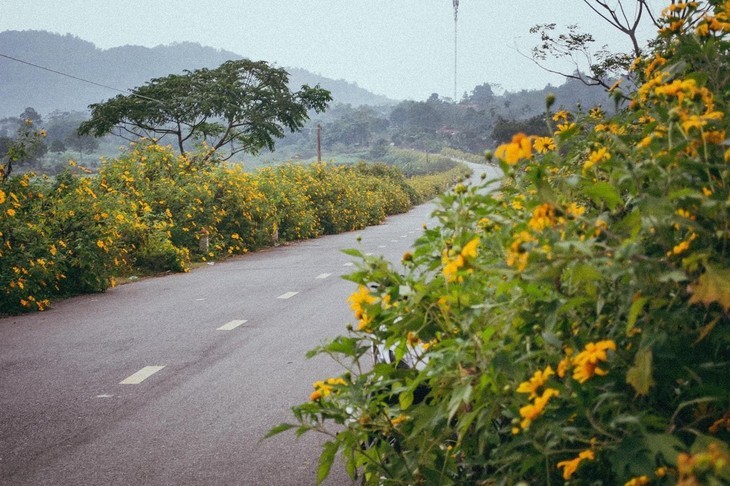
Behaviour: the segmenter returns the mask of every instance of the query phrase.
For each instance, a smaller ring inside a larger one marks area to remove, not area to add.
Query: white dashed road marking
[[[354,266],[354,263],[352,262],[348,262],[346,263],[342,266],[351,267],[349,266]]]
[[[139,384],[151,376],[164,368],[166,366],[146,366],[140,370],[119,383],[124,385],[129,384]]]
[[[298,292],[288,292],[286,293],[281,295],[276,298],[280,299],[288,299],[298,294]]]
[[[330,274],[332,273],[322,273],[315,278],[318,279],[325,279],[332,275]]]
[[[387,245],[379,245],[378,248],[380,249],[387,248]]]
[[[233,320],[229,322],[218,328],[217,329],[217,330],[226,331],[230,331],[247,322],[247,320]]]

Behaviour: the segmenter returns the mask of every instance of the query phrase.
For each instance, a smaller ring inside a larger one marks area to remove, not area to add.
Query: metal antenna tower
[[[457,36],[458,14],[459,0],[453,0],[454,16],[454,103],[458,103],[457,96]]]

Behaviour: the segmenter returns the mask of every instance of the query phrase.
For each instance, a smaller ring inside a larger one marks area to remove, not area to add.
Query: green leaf
[[[363,256],[362,252],[361,251],[356,249],[351,248],[349,249],[342,249],[341,252],[347,255],[355,257],[362,258]]]
[[[296,427],[299,425],[283,423],[276,426],[269,430],[263,439],[266,439]]]
[[[320,456],[317,471],[317,485],[322,484],[329,474],[337,452],[339,445],[333,441],[329,441],[323,445],[323,450]]]
[[[407,390],[400,393],[398,399],[399,399],[399,403],[401,410],[407,410],[412,404],[414,400],[414,394],[412,390]]]
[[[597,203],[605,203],[611,211],[624,201],[615,187],[609,183],[605,182],[599,182],[583,188],[586,195],[587,195]]]
[[[631,330],[634,326],[637,320],[639,315],[643,309],[648,300],[648,297],[640,297],[635,300],[632,304],[628,314],[627,325],[626,331]]]
[[[638,395],[647,396],[650,388],[655,384],[652,377],[653,361],[653,357],[651,348],[646,348],[641,350],[636,354],[633,367],[628,370],[626,377],[626,382],[632,386]]]

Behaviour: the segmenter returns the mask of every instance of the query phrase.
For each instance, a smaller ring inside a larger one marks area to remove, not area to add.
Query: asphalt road
[[[200,268],[189,273],[142,280],[97,294],[60,301],[46,312],[0,319],[0,485],[314,485],[321,437],[308,433],[297,441],[290,432],[264,441],[259,441],[271,427],[292,419],[289,407],[307,400],[314,381],[341,373],[339,366],[325,357],[305,359],[305,353],[328,338],[344,333],[347,322],[354,322],[345,299],[356,289],[354,284],[339,278],[353,270],[351,259],[339,250],[353,247],[398,261],[419,235],[433,208],[427,204],[388,219],[385,224],[360,231],[279,246]],[[350,484],[341,468],[334,471],[328,484]],[[478,172],[493,169],[474,165]]]

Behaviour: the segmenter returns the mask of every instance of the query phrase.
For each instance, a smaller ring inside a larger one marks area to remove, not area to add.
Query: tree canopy
[[[270,66],[267,62],[244,60],[226,61],[216,69],[200,69],[153,79],[132,91],[130,95],[119,95],[104,102],[90,105],[92,118],[80,125],[78,134],[100,136],[112,133],[131,139],[172,137],[180,153],[185,154],[193,144],[203,144],[208,148],[200,158],[201,162],[207,160],[215,153],[224,161],[241,152],[254,154],[265,147],[273,151],[275,139],[282,137],[287,129],[293,132],[301,128],[307,119],[309,110],[324,111],[332,98],[328,90],[304,85],[297,92],[292,92],[287,85],[289,76],[286,70]]]

